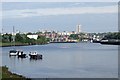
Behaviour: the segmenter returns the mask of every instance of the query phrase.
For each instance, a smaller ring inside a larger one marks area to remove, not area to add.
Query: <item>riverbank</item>
[[[14,44],[8,43],[0,43],[0,47],[5,47],[14,46]],[[26,46],[30,44],[20,43],[15,43],[15,46]]]
[[[4,47],[17,46],[23,46],[36,45],[46,45],[44,44],[35,44],[23,43],[15,43],[15,45],[11,43],[4,43],[0,42],[0,47]],[[48,44],[47,42],[46,44]]]
[[[13,73],[8,70],[8,67],[4,66],[0,67],[0,68],[2,71],[2,80],[32,80],[24,77],[24,76]]]

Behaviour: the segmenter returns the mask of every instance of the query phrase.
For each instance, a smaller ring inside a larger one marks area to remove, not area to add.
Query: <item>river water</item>
[[[9,57],[9,50],[13,49],[13,47],[3,47],[2,50],[2,63],[3,67],[5,65],[9,67],[9,70],[13,72],[18,74],[23,75],[30,78],[117,78],[118,76],[118,46],[114,45],[104,45],[93,43],[50,43],[52,44],[42,45],[23,46],[19,46],[15,47],[16,49],[21,50],[22,50],[28,55],[30,51],[36,51],[44,56],[42,60],[30,60],[29,57],[23,59],[15,57]]]

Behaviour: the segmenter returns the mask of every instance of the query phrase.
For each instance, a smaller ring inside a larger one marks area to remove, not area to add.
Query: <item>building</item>
[[[27,35],[28,38],[32,39],[36,39],[37,41],[38,35]]]
[[[81,31],[81,25],[77,25],[76,29],[76,33],[79,34]]]

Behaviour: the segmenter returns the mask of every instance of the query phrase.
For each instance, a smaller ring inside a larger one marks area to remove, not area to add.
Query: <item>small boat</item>
[[[42,59],[42,55],[37,53],[38,52],[30,52],[29,57],[30,55],[30,59]]]
[[[9,56],[17,56],[18,55],[18,51],[16,50],[10,50],[9,52]]]
[[[18,58],[26,58],[26,54],[23,53],[23,51],[18,51]]]

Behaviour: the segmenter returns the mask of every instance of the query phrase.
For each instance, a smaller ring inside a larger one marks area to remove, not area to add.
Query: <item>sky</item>
[[[76,30],[76,26],[80,23],[82,32],[111,32],[118,31],[118,11],[117,2],[5,2],[3,3],[2,4],[2,20],[3,32],[12,32],[12,27],[15,26],[16,31],[18,30],[21,32],[35,32],[41,30],[53,30],[62,32],[63,31],[74,31]]]
[[[0,0],[3,2],[119,2],[119,0]]]

